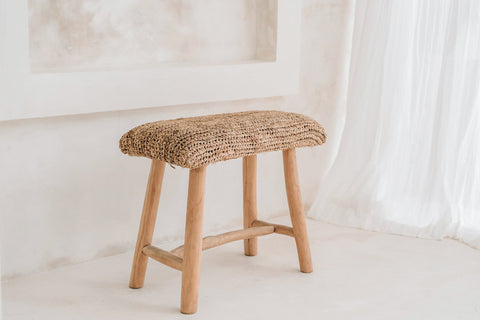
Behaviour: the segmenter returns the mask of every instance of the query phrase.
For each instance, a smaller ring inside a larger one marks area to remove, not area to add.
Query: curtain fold
[[[480,0],[357,0],[356,6],[345,121],[340,146],[334,164],[322,182],[316,199],[309,211],[309,216],[338,224],[378,231],[430,238],[453,237],[480,249]]]

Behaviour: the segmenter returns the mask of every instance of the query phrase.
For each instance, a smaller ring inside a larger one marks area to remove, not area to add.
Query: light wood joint
[[[257,226],[250,228],[239,230],[229,232],[214,236],[208,236],[202,239],[202,250],[207,250],[230,242],[239,240],[250,239],[256,237],[270,234],[274,232],[274,226]],[[181,257],[184,255],[184,246],[182,245],[170,251],[171,254]]]
[[[278,224],[274,224],[267,222],[259,220],[256,220],[252,222],[252,225],[256,227],[259,226],[272,226],[274,229],[274,233],[276,233],[293,237],[295,236],[294,233],[293,229],[294,228],[283,225]]]
[[[180,271],[184,270],[183,269],[183,258],[161,249],[152,245],[148,245],[143,248],[142,252],[147,256],[159,262]]]

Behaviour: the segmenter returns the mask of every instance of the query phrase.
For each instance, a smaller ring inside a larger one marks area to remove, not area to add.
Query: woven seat
[[[160,121],[141,125],[124,134],[120,141],[120,148],[123,153],[133,156],[140,156],[164,161],[171,164],[190,169],[198,168],[211,163],[247,156],[269,151],[283,150],[301,147],[320,145],[325,142],[326,136],[324,128],[311,118],[300,114],[277,111],[253,111],[246,112],[222,114]]]
[[[305,273],[313,272],[313,268],[297,169],[296,148],[323,144],[326,139],[325,131],[315,120],[299,114],[276,111],[252,111],[152,122],[137,127],[124,134],[120,141],[120,148],[124,153],[134,156],[142,156],[152,159],[135,251],[133,260],[129,286],[136,289],[143,287],[149,258],[182,272],[182,282],[180,311],[187,314],[196,313],[198,304],[201,258],[202,251],[234,241],[243,240],[245,256],[257,256],[257,237],[275,233],[293,237],[296,244],[300,270]],[[228,232],[215,236],[204,237],[202,232],[206,173],[208,163],[243,157],[242,165],[243,199],[243,229]],[[172,250],[167,251],[152,245],[153,235],[166,163],[173,164],[190,169],[189,176],[185,230],[185,244]],[[292,227],[267,222],[258,219],[257,210],[257,153],[282,150],[286,193],[291,220]]]

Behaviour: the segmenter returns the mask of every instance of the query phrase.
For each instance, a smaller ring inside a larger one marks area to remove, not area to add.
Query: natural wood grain
[[[286,235],[289,236],[294,237],[293,229],[294,228],[283,225],[278,224],[274,224],[267,222],[259,220],[256,220],[252,222],[252,225],[256,227],[263,226],[273,226],[274,228],[274,232],[280,234]]]
[[[243,197],[244,229],[229,232],[214,236],[202,238],[205,188],[206,166],[190,170],[187,204],[185,235],[185,241],[184,245],[170,251],[166,251],[151,245],[165,168],[165,162],[158,160],[153,160],[151,166],[137,241],[130,282],[130,288],[139,288],[143,286],[148,259],[150,257],[166,265],[176,269],[182,271],[181,305],[180,312],[190,314],[197,312],[200,279],[201,261],[201,251],[234,241],[245,239],[244,245],[245,255],[257,255],[257,237],[273,233],[277,233],[295,237],[301,272],[309,273],[313,271],[305,218],[298,176],[295,149],[283,150],[283,159],[286,191],[291,219],[292,227],[257,220],[257,160],[256,155],[243,157]]]
[[[187,206],[185,234],[184,256],[184,260],[182,276],[181,303],[181,313],[190,314],[197,312],[198,300],[198,294],[200,278],[202,243],[203,214],[204,210],[204,199],[205,187],[206,167],[190,170]]]
[[[306,222],[300,189],[300,185],[298,177],[295,149],[289,149],[283,151],[284,170],[286,190],[294,235],[296,243],[300,266],[300,270],[305,273],[309,273],[313,271],[311,256],[306,226]]]
[[[143,253],[149,257],[161,263],[178,270],[182,271],[183,267],[183,260],[182,258],[167,251],[166,251],[154,246],[150,245],[143,248]]]
[[[243,221],[245,229],[252,227],[252,222],[257,219],[257,156],[255,155],[243,157]],[[257,238],[255,237],[244,240],[244,254],[247,256],[253,256],[257,255]]]
[[[251,238],[270,234],[274,232],[274,226],[259,226],[246,229],[238,230],[225,233],[213,236],[210,236],[203,238],[202,245],[202,250],[206,250],[212,248],[234,241],[245,239],[251,239]],[[184,246],[182,245],[169,252],[180,257],[184,255]]]
[[[158,160],[152,160],[147,186],[146,192],[137,240],[132,267],[130,280],[129,284],[130,288],[139,288],[143,287],[148,260],[148,258],[142,251],[144,247],[151,244],[154,230],[158,207],[165,167],[165,162]]]

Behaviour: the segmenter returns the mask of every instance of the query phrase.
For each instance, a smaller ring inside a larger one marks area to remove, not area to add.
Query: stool
[[[301,272],[309,273],[313,271],[297,169],[295,148],[320,145],[326,141],[325,131],[315,120],[299,114],[276,111],[252,111],[159,121],[145,124],[128,131],[120,140],[120,150],[127,155],[147,157],[152,160],[134,256],[129,287],[134,288],[143,288],[147,264],[149,257],[182,272],[181,313],[191,314],[197,312],[198,293],[200,277],[201,251],[238,240],[244,240],[244,253],[248,256],[255,256],[257,252],[257,237],[273,233],[295,237]],[[210,236],[202,239],[202,233],[206,168],[208,164],[243,157],[243,229],[214,236]],[[157,213],[163,177],[166,163],[190,169],[188,191],[184,245],[170,251],[166,251],[151,245]],[[265,222],[257,219],[257,203],[256,190],[257,162],[256,154],[263,152],[283,150],[283,158],[285,182],[292,227]]]

